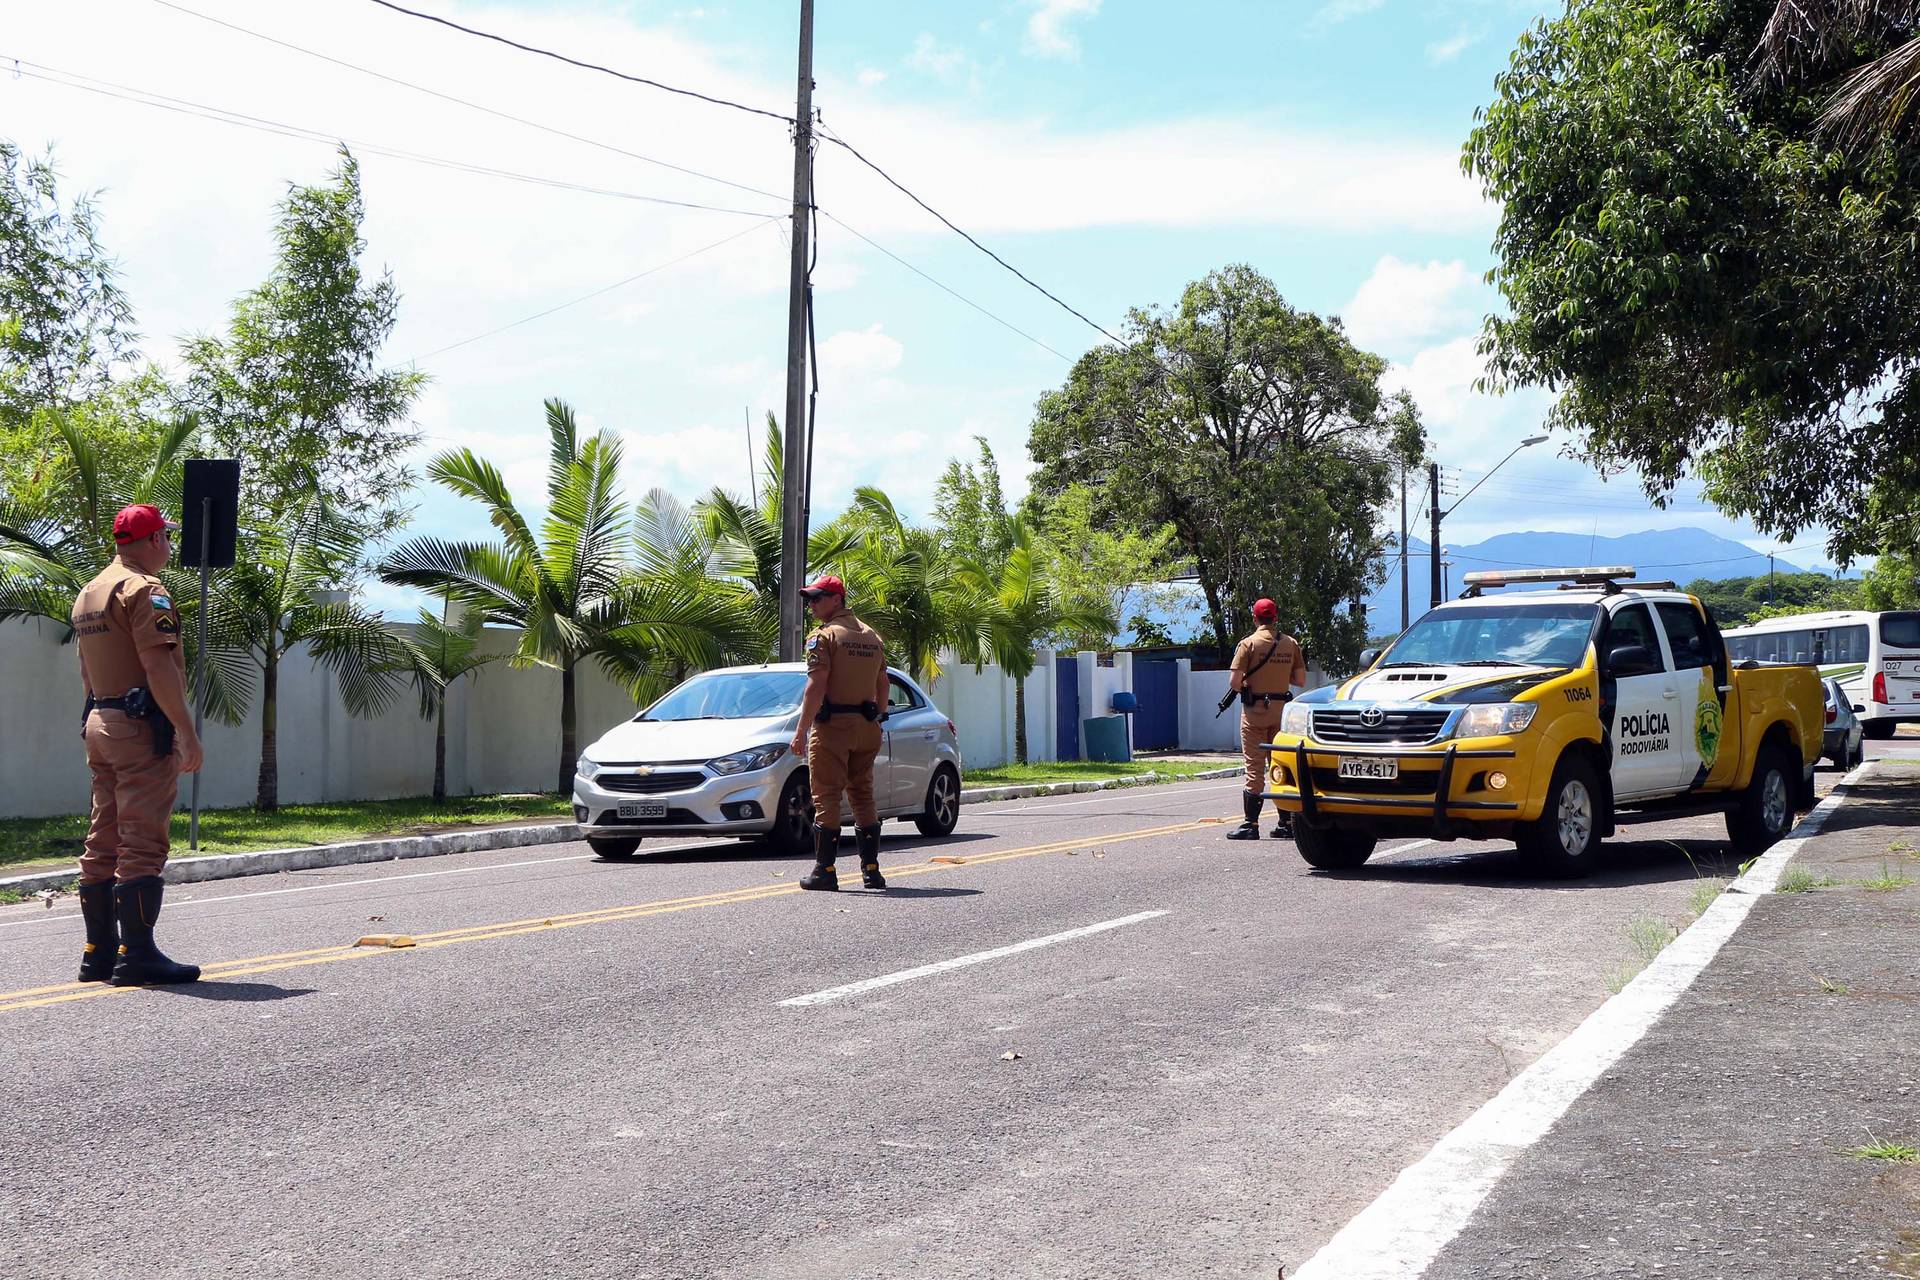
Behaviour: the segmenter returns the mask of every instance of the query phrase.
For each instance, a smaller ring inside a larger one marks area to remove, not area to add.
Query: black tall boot
[[[85,948],[78,975],[80,982],[107,982],[111,977],[117,958],[119,939],[114,917],[113,883],[109,881],[98,884],[80,886],[78,892],[86,937]]]
[[[180,984],[197,981],[201,975],[200,967],[173,962],[158,949],[153,940],[153,930],[160,914],[165,884],[160,876],[149,876],[117,883],[114,887],[113,900],[121,941],[110,981],[113,986]]]
[[[863,877],[863,888],[884,891],[888,885],[881,873],[878,862],[881,825],[877,822],[871,825],[856,828],[856,841]]]
[[[798,882],[803,890],[837,891],[838,885],[835,863],[840,829],[816,825],[814,829],[816,865],[811,872]]]
[[[1229,833],[1226,838],[1233,840],[1256,840],[1260,838],[1258,823],[1261,804],[1260,798],[1256,793],[1243,792],[1243,811],[1244,819],[1242,825]]]
[[[1274,826],[1271,832],[1271,837],[1275,839],[1292,839],[1294,835],[1293,815],[1286,810],[1278,810]]]

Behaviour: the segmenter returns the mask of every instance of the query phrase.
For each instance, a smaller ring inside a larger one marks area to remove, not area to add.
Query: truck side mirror
[[[1616,677],[1644,674],[1657,669],[1651,650],[1647,646],[1636,644],[1625,644],[1611,649],[1608,655],[1608,672]]]
[[[1378,648],[1368,648],[1362,650],[1359,656],[1359,669],[1364,671],[1372,667],[1379,658],[1382,651]]]

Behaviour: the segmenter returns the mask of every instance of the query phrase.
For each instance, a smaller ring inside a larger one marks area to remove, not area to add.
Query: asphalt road
[[[798,893],[806,863],[720,842],[603,864],[575,845],[187,886],[170,895],[160,940],[173,956],[210,966],[197,987],[124,991],[70,984],[79,944],[73,906],[0,908],[0,1075],[5,1101],[0,1207],[12,1229],[8,1275],[825,1277],[1266,1277],[1303,1260],[1408,1164],[1598,1005],[1635,954],[1627,926],[1643,914],[1683,922],[1699,876],[1730,871],[1717,818],[1624,829],[1606,874],[1575,884],[1528,879],[1507,846],[1394,842],[1358,875],[1313,873],[1286,843],[1223,841],[1238,784],[1228,781],[969,807],[946,842],[891,824],[882,852],[892,892]],[[408,950],[346,946],[372,933],[414,935]],[[1074,936],[916,975],[911,971],[1064,934]],[[892,983],[810,1003],[782,1003],[891,976]]]

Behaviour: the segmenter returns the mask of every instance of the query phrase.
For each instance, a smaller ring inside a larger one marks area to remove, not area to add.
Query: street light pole
[[[779,660],[796,661],[801,657],[804,623],[798,591],[806,572],[805,513],[808,505],[806,489],[810,475],[805,390],[808,344],[808,245],[812,200],[812,88],[813,0],[801,0],[794,144],[794,162],[785,420],[783,430],[782,537],[779,586]]]
[[[1490,469],[1449,508],[1443,512],[1440,503],[1439,467],[1437,463],[1430,464],[1432,517],[1431,532],[1432,545],[1431,562],[1431,607],[1438,607],[1443,597],[1444,582],[1440,558],[1441,525],[1444,517],[1453,513],[1471,494],[1521,450],[1546,441],[1549,437],[1543,433],[1524,439]]]

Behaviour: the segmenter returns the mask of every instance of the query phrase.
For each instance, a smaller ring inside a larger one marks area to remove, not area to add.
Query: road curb
[[[513,827],[498,827],[429,835],[183,858],[168,863],[166,880],[173,885],[465,853],[505,850],[582,840],[577,823],[560,823]],[[963,790],[958,800],[963,804],[1116,789],[1170,781],[1208,780],[1238,774],[1236,767],[1177,777],[1155,773],[1134,777]],[[27,895],[70,887],[77,874],[70,868],[0,879],[0,890]]]

